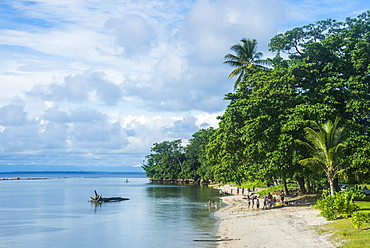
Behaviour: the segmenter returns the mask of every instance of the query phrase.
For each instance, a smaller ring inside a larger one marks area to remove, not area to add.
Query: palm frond
[[[305,132],[305,137],[313,146],[316,149],[325,151],[327,147],[326,146],[325,137],[325,133],[320,130],[320,132],[317,132],[313,129],[309,127],[305,127],[307,128],[304,128]]]
[[[231,61],[225,61],[224,64],[226,64],[232,67],[239,67],[244,66],[244,63],[243,63],[239,61],[235,61],[229,60]]]
[[[317,150],[313,147],[307,142],[305,142],[297,139],[295,140],[294,141],[294,142],[300,145],[304,146],[309,150],[307,151],[311,154],[314,154],[316,151]]]
[[[229,75],[229,79],[237,75],[237,73],[242,74],[237,79],[234,84],[234,90],[237,88],[241,81],[244,81],[247,73],[253,73],[253,70],[248,70],[255,65],[263,66],[266,62],[261,60],[263,55],[261,52],[257,52],[257,42],[255,39],[251,40],[250,39],[242,38],[240,43],[234,45],[229,48],[236,54],[228,54],[224,56],[225,61],[223,63],[228,65],[232,67],[237,67],[238,70],[233,70]]]
[[[231,61],[238,61],[239,59],[239,57],[235,55],[231,54],[228,54],[224,56],[225,61],[227,59],[229,59]],[[228,61],[223,62],[226,63],[230,61]]]
[[[228,79],[229,77],[229,79],[237,75],[242,76],[244,76],[244,72],[242,67],[239,67],[235,69],[229,74]]]
[[[325,168],[325,167],[319,159],[313,157],[311,158],[306,158],[298,161],[298,163],[302,164],[302,165],[307,167],[313,171],[315,171],[317,173],[321,173],[326,171]]]
[[[345,136],[344,128],[339,128],[338,125],[340,119],[336,118],[334,122],[330,121],[330,120],[320,126],[316,123],[317,131],[309,127],[305,127],[305,137],[308,142],[298,142],[308,147],[310,153],[312,157],[301,160],[298,162],[300,163],[314,169],[318,169],[320,165],[324,171],[325,171],[329,181],[332,181],[337,174],[343,172],[344,170],[342,166],[345,160],[340,161],[341,159],[339,152],[340,148],[346,147],[341,141],[343,141]],[[331,194],[334,195],[334,190],[331,186]]]
[[[337,171],[334,173],[334,177],[338,174],[339,174],[345,171],[345,169],[340,169],[342,170]]]
[[[234,82],[233,89],[236,90],[241,82],[244,80],[244,74],[239,74],[239,75],[236,81]]]

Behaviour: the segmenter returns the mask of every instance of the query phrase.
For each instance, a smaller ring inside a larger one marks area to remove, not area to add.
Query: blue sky
[[[186,143],[193,133],[202,128],[217,127],[216,117],[222,114],[227,104],[223,99],[225,94],[232,91],[233,81],[226,78],[232,69],[223,64],[223,56],[230,52],[229,48],[245,37],[258,39],[259,50],[269,57],[267,44],[273,36],[289,29],[329,18],[341,21],[348,17],[354,17],[370,8],[369,0],[298,0],[152,0],[109,0],[37,0],[33,1],[1,0],[0,8],[0,171],[76,170],[81,171],[141,171],[140,166],[153,144],[166,140],[181,139]]]

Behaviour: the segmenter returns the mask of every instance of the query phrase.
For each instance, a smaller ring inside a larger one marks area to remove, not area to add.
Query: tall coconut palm
[[[334,179],[338,173],[339,173],[345,170],[341,168],[342,164],[340,161],[340,156],[341,148],[346,147],[342,142],[345,138],[345,133],[343,127],[338,127],[338,124],[341,118],[336,118],[334,122],[330,120],[321,126],[316,124],[318,131],[308,127],[305,128],[305,137],[308,142],[297,140],[297,142],[306,146],[308,150],[312,157],[303,159],[299,161],[302,165],[309,166],[314,170],[319,171],[325,171],[330,187],[331,195],[334,195]]]
[[[234,84],[234,90],[236,90],[240,83],[245,80],[248,75],[248,71],[254,66],[261,67],[268,64],[266,60],[261,59],[263,55],[261,52],[257,52],[257,42],[254,38],[253,40],[243,38],[240,43],[234,45],[229,49],[236,53],[234,54],[228,54],[223,58],[225,59],[224,64],[230,65],[232,67],[236,67],[228,76],[229,79],[235,76],[238,76]]]

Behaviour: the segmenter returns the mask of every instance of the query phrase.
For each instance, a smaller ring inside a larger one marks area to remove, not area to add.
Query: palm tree
[[[297,142],[306,146],[308,150],[312,157],[303,159],[299,161],[299,163],[306,166],[310,166],[313,170],[318,171],[325,171],[330,187],[331,195],[334,195],[334,179],[337,174],[345,170],[340,168],[342,164],[339,160],[341,148],[346,147],[342,142],[345,138],[345,133],[343,127],[338,127],[339,120],[341,119],[337,117],[334,122],[334,123],[330,120],[321,126],[316,123],[318,131],[308,127],[305,128],[305,137],[308,142],[297,140]]]
[[[234,90],[236,90],[240,83],[245,80],[248,75],[248,71],[254,66],[265,68],[261,65],[266,65],[269,63],[265,60],[261,59],[263,55],[261,52],[257,52],[257,42],[254,38],[253,40],[243,38],[240,43],[234,45],[229,49],[236,53],[234,54],[228,54],[223,58],[225,59],[224,64],[230,65],[232,67],[236,67],[228,76],[229,79],[237,75],[239,75],[234,83]]]

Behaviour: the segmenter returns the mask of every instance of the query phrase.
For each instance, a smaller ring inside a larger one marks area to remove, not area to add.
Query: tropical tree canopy
[[[183,170],[182,164],[184,160],[183,148],[181,145],[181,140],[168,141],[165,141],[161,143],[155,143],[151,150],[151,154],[145,157],[146,161],[142,167],[145,171],[147,176],[154,179],[174,179],[181,178]]]
[[[214,131],[213,127],[206,129],[202,129],[193,134],[187,146],[183,147],[180,139],[172,141],[164,141],[160,143],[155,143],[151,149],[151,154],[146,156],[142,168],[145,170],[147,177],[158,180],[169,179],[193,179],[198,182],[201,180],[213,180],[213,174],[210,170],[209,161],[205,158],[206,154],[205,150],[210,137]]]
[[[263,65],[268,64],[266,60],[262,60],[263,54],[257,51],[257,40],[253,39],[253,40],[243,38],[240,43],[234,45],[229,49],[236,54],[228,54],[224,57],[225,61],[223,63],[235,68],[229,75],[229,79],[237,75],[237,79],[234,83],[234,90],[236,90],[241,82],[245,80],[248,75],[253,72],[254,67],[258,67],[263,68],[262,64]]]
[[[297,140],[297,143],[301,144],[306,146],[308,150],[311,157],[300,160],[299,163],[310,167],[313,171],[317,172],[324,171],[328,179],[329,185],[330,185],[331,195],[334,195],[334,179],[338,173],[344,171],[343,166],[343,157],[339,156],[342,149],[346,146],[342,143],[345,137],[344,127],[338,127],[338,124],[341,118],[336,118],[334,122],[330,120],[321,126],[316,123],[315,124],[317,130],[309,127],[305,127],[305,137],[308,142]]]
[[[262,55],[256,51],[256,41],[243,39],[241,44],[234,45],[231,50],[236,53],[225,56],[225,63],[235,67],[228,77],[238,76],[235,92],[226,94],[225,100],[230,102],[223,115],[219,117],[219,127],[214,129],[197,154],[202,158],[202,166],[210,166],[207,170],[208,178],[212,178],[219,182],[244,181],[259,179],[269,182],[291,179],[297,180],[302,191],[310,190],[312,184],[321,186],[327,183],[328,177],[311,170],[298,161],[312,156],[305,147],[298,145],[294,140],[304,140],[307,129],[313,121],[320,126],[330,120],[341,119],[341,125],[346,131],[346,148],[342,151],[347,160],[345,173],[337,174],[338,178],[350,182],[363,182],[370,179],[370,48],[370,10],[354,18],[348,18],[342,23],[330,19],[290,30],[272,38],[269,47],[277,55],[269,60],[271,63],[269,69],[261,69],[258,63]],[[330,174],[334,174],[342,169],[336,161],[332,171],[325,167]],[[281,53],[287,53],[287,58],[280,57]],[[186,163],[181,163],[184,172]],[[251,51],[252,56],[243,55]],[[318,128],[311,130],[321,133]],[[247,49],[248,44],[255,48]]]

